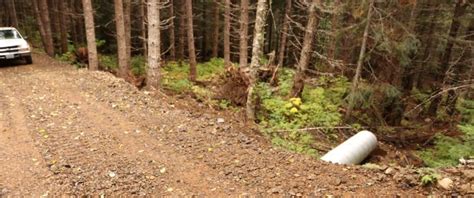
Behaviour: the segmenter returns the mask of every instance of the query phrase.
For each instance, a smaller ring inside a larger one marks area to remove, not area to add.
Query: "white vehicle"
[[[32,64],[31,48],[27,42],[15,28],[11,27],[0,27],[0,60],[21,59],[25,60],[27,64]]]

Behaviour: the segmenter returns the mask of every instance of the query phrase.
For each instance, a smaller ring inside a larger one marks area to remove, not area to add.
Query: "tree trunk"
[[[148,59],[147,79],[147,83],[146,83],[149,88],[154,89],[158,88],[160,83],[160,72],[161,50],[160,45],[161,47],[160,28],[160,0],[149,0],[148,5],[148,36],[149,34],[148,43],[148,56],[147,61]]]
[[[469,70],[473,68],[472,62],[474,59],[472,59],[474,50],[474,48],[472,44],[465,47],[459,60],[453,68],[452,74],[453,75],[448,75],[446,82],[452,87],[458,86],[462,80],[461,76],[466,73],[469,74]],[[456,105],[459,94],[457,90],[449,90],[447,98],[446,113],[451,116],[456,113]],[[467,35],[466,40],[472,42],[474,41],[474,21],[472,18],[469,26],[466,30],[466,33],[463,35]],[[467,79],[472,79],[468,77]]]
[[[94,18],[92,5],[91,0],[82,0],[84,14],[86,34],[88,57],[89,70],[98,70],[98,64],[97,49],[96,44],[95,31]]]
[[[263,50],[265,39],[265,26],[267,13],[268,9],[266,0],[257,0],[257,6],[256,17],[252,48],[252,54],[250,66],[249,79],[250,83],[249,84],[247,99],[246,106],[246,116],[249,121],[255,121],[256,116],[255,113],[256,101],[256,97],[254,91],[258,76],[258,71],[261,65],[260,59],[263,55]]]
[[[219,1],[217,0],[214,1],[215,6],[213,15],[214,19],[213,35],[212,48],[212,52],[211,56],[214,57],[218,57],[219,43],[219,30],[220,25],[219,21],[220,21]]]
[[[60,26],[60,44],[61,48],[60,48],[62,53],[67,53],[68,51],[68,41],[67,34],[68,28],[66,20],[66,13],[67,9],[64,1],[63,0],[59,0],[58,2],[59,12],[58,11]],[[84,9],[84,13],[86,13],[85,11]],[[86,28],[87,30],[87,26],[86,24]]]
[[[224,0],[225,2],[225,7],[224,26],[224,59],[225,67],[228,68],[231,66],[230,53],[230,41],[231,21],[231,4],[230,0]]]
[[[123,0],[124,23],[125,29],[125,36],[126,48],[126,52],[128,57],[131,57],[131,52],[132,48],[131,41],[131,13],[132,7],[131,0]]]
[[[146,56],[148,55],[147,46],[147,38],[146,40],[147,35],[146,30],[147,32],[146,25],[146,17],[145,15],[146,11],[146,7],[147,3],[146,0],[140,0],[139,13],[141,21],[140,24],[140,30],[141,36],[140,40],[142,44],[143,55]]]
[[[54,56],[54,46],[52,33],[51,28],[51,23],[49,15],[48,5],[47,0],[38,0],[38,4],[40,17],[42,21],[42,23],[44,30],[44,38],[43,36],[45,46],[45,50],[48,55],[52,57]]]
[[[339,13],[335,11],[334,12],[331,21],[332,35],[330,47],[329,46],[328,58],[335,60],[337,57],[337,48],[339,33],[337,32],[339,28]],[[337,9],[342,5],[339,4],[341,4],[340,0],[334,0],[334,8]]]
[[[82,15],[80,14],[84,12],[81,9],[81,1],[74,1],[76,4],[75,8],[76,12],[76,13],[77,20],[76,18],[77,25],[76,23],[77,27],[76,26],[78,40],[80,44],[83,44],[85,42],[85,38],[84,33],[85,35],[85,28],[84,30],[85,25],[83,23],[84,21]]]
[[[249,11],[249,0],[241,0],[241,8],[240,29],[240,53],[239,55],[240,59],[239,63],[240,67],[247,67],[248,61],[248,35]]]
[[[403,70],[401,78],[401,87],[402,89],[405,94],[409,94],[413,87],[414,73],[416,69],[415,66],[414,62],[417,55],[417,51],[414,51],[410,52],[410,63]],[[417,34],[416,30],[417,12],[418,3],[417,0],[416,0],[414,1],[413,2],[413,6],[410,15],[409,21],[408,30],[412,32],[414,38]]]
[[[421,35],[427,35],[427,38],[422,40],[420,37],[420,41],[427,43],[422,53],[416,60],[414,72],[412,81],[404,81],[406,90],[411,90],[414,88],[421,88],[421,83],[426,69],[426,64],[425,60],[428,60],[431,55],[432,57],[432,52],[436,50],[436,45],[438,44],[434,38],[434,32],[436,28],[437,23],[435,22],[437,14],[430,11],[425,11],[428,15],[427,17],[430,25],[422,25],[419,31]],[[433,8],[431,7],[438,5],[430,1],[427,8]]]
[[[77,30],[76,14],[75,9],[75,3],[74,5],[75,0],[70,0],[69,3],[68,12],[70,13],[69,20],[69,21],[71,25],[71,37],[74,44],[75,45],[77,45],[79,42]]]
[[[302,92],[304,88],[304,82],[306,77],[305,73],[309,64],[311,57],[312,49],[315,33],[317,26],[318,22],[317,9],[318,5],[320,5],[320,0],[312,0],[311,6],[310,4],[309,9],[309,15],[308,22],[306,28],[304,37],[302,50],[300,56],[297,67],[297,71],[294,78],[294,83],[292,88],[291,97],[300,97]]]
[[[370,25],[372,16],[374,0],[370,0],[369,8],[368,10],[366,26],[365,27],[359,57],[357,62],[356,73],[353,79],[349,96],[349,101],[348,108],[345,115],[345,119],[347,120],[352,113],[352,111],[354,107],[355,102],[355,98],[354,96],[358,86],[358,82],[361,75],[362,69],[363,64],[366,51],[367,42],[368,38]]]
[[[33,3],[33,9],[37,23],[41,38],[43,39],[41,39],[43,46],[43,48],[46,50],[48,44],[46,41],[46,36],[45,27],[41,18],[41,17],[38,5],[38,0],[33,0],[32,5]]]
[[[126,39],[127,37],[124,18],[123,1],[121,0],[114,0],[115,12],[116,33],[117,43],[119,71],[119,76],[127,80],[128,76],[129,67],[130,63],[130,59],[127,48],[127,43]]]
[[[194,36],[193,19],[192,0],[186,0],[185,4],[186,8],[187,28],[188,51],[189,61],[189,66],[190,70],[189,73],[189,77],[190,81],[196,81],[197,70],[196,69],[197,62],[196,60],[195,45]]]
[[[170,20],[169,34],[170,44],[170,55],[171,60],[176,60],[176,49],[175,44],[176,40],[175,31],[175,27],[174,20]],[[172,0],[170,0],[170,17],[174,17],[174,1]]]
[[[285,59],[286,48],[288,32],[289,27],[290,23],[289,18],[291,14],[292,4],[292,0],[286,0],[285,10],[282,27],[280,43],[279,49],[278,60],[278,67],[282,67],[284,63]]]
[[[179,0],[179,28],[177,52],[177,57],[180,61],[181,60],[185,59],[185,50],[186,30],[186,8],[185,1],[187,0]]]
[[[59,22],[59,17],[57,0],[48,0],[49,10],[51,25],[51,30],[53,39],[53,43],[56,55],[57,54],[62,54],[62,52],[60,46],[60,39],[59,37],[61,28]]]
[[[438,107],[442,99],[441,94],[435,94],[441,91],[445,79],[447,75],[446,74],[450,67],[450,63],[452,52],[453,46],[454,44],[453,39],[456,38],[458,31],[460,27],[460,18],[464,13],[466,8],[467,3],[463,0],[457,0],[455,7],[451,25],[449,33],[449,36],[445,50],[440,63],[441,71],[436,73],[436,80],[443,80],[443,82],[438,82],[435,89],[434,96],[431,102],[427,112],[429,116],[435,116],[437,113]]]
[[[15,4],[14,0],[9,0],[6,2],[8,6],[8,12],[10,15],[10,25],[12,25],[14,27],[19,28],[19,25],[17,15]]]

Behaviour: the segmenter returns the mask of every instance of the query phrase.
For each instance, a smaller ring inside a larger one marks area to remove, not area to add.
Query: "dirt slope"
[[[35,65],[7,67],[0,67],[0,195],[55,195],[64,194],[87,195],[116,194],[133,195],[196,195],[200,196],[257,195],[341,195],[361,194],[396,195],[442,193],[435,188],[422,188],[405,182],[407,175],[392,176],[379,170],[371,170],[354,166],[338,166],[324,163],[311,158],[275,149],[249,135],[241,121],[228,118],[223,122],[217,122],[218,113],[197,112],[184,108],[178,108],[175,99],[156,93],[141,92],[119,79],[107,73],[78,70],[71,66],[59,63],[42,55],[34,55]],[[204,106],[192,109],[207,108]]]

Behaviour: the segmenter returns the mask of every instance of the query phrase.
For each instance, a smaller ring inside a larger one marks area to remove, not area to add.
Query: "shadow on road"
[[[21,66],[25,66],[27,65],[25,61],[23,60],[18,60],[14,59],[16,60],[0,60],[0,68],[15,67]]]

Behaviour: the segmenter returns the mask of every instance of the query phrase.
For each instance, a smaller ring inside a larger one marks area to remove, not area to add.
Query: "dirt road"
[[[311,158],[273,148],[247,134],[241,121],[227,117],[222,123],[219,113],[198,112],[178,107],[179,101],[154,93],[142,92],[107,73],[78,70],[71,66],[60,63],[42,55],[34,55],[35,65],[0,67],[0,195],[56,195],[63,194],[86,195],[120,194],[127,195],[196,195],[200,196],[257,195],[307,195],[372,194],[384,195],[437,193],[437,189],[412,186],[397,181],[382,171],[372,170],[351,166],[338,166],[327,164]]]

